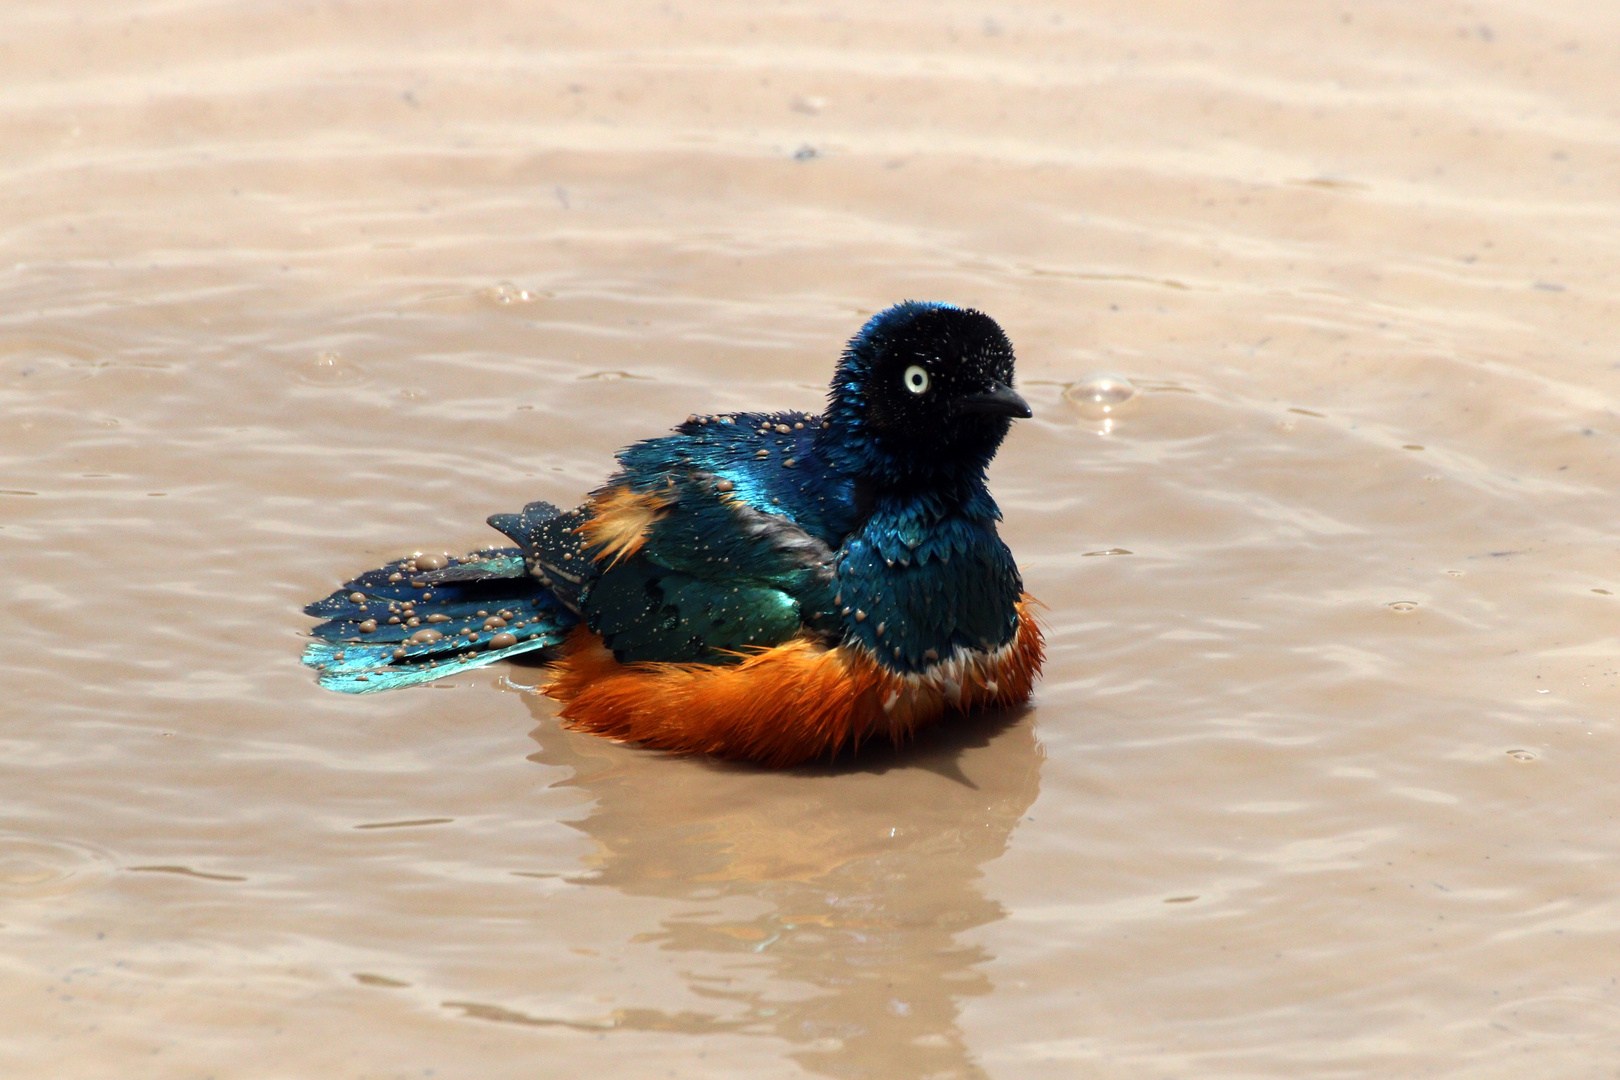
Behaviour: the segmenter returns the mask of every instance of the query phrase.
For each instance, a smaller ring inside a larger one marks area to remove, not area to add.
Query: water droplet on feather
[[[489,647],[493,649],[499,649],[508,647],[517,644],[518,640],[516,636],[508,632],[495,634],[489,641]]]
[[[423,572],[435,571],[445,568],[448,564],[448,558],[441,554],[426,554],[416,557],[415,562],[417,570]]]
[[[410,637],[410,641],[414,643],[427,643],[436,641],[444,636],[440,631],[430,628],[426,628],[418,631]]]

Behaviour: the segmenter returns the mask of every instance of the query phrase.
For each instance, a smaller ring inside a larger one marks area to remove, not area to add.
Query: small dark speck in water
[[[1168,898],[1164,899],[1164,903],[1171,904],[1186,903],[1195,901],[1200,898],[1196,895],[1188,895]]]
[[[1566,291],[1566,287],[1558,283],[1543,281],[1536,281],[1533,286],[1536,290],[1550,292],[1562,292]]]
[[[453,822],[454,818],[425,818],[387,822],[358,824],[353,827],[359,830],[369,830],[416,827],[445,824]]]
[[[362,985],[387,988],[401,988],[410,987],[409,983],[370,973],[354,973],[353,978]]]
[[[814,147],[808,144],[803,144],[793,154],[793,159],[801,162],[813,160],[821,156],[819,151]]]
[[[150,872],[174,874],[208,880],[221,881],[244,881],[248,878],[241,876],[202,872],[194,870],[188,867],[175,865],[128,866],[128,871],[137,872]]]

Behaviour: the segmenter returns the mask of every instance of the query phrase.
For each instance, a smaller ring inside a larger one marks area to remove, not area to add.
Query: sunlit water
[[[1516,3],[703,6],[194,3],[15,4],[0,10],[0,532],[8,632],[0,726],[0,1054],[7,1077],[1611,1077],[1620,1058],[1620,837],[1615,820],[1620,581],[1615,523],[1620,26],[1602,4]],[[498,539],[481,519],[538,497],[570,505],[607,473],[614,449],[701,410],[817,407],[837,349],[870,312],[905,296],[979,305],[1008,328],[1036,419],[1019,423],[993,470],[1007,536],[1047,617],[1052,655],[1033,705],[834,768],[776,774],[648,753],[560,731],[533,666],[495,667],[434,687],[356,699],[321,692],[298,662],[305,603],[351,573],[419,548],[460,550]]]

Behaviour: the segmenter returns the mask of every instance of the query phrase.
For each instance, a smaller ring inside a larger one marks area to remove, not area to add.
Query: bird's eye
[[[912,365],[905,370],[903,377],[904,386],[914,394],[923,394],[929,389],[930,381],[929,376],[925,368],[919,365]]]

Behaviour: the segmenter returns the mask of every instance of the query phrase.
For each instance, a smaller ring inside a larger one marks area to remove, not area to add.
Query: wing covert
[[[598,573],[581,594],[580,606],[588,625],[623,662],[712,660],[745,650],[781,644],[802,631],[829,631],[833,552],[826,544],[783,514],[763,512],[734,496],[735,485],[708,471],[678,466],[637,482],[623,476],[591,497],[581,532],[589,541],[585,551]]]

